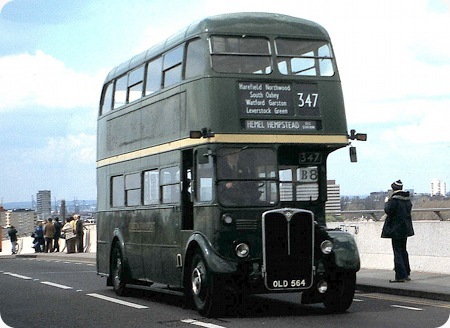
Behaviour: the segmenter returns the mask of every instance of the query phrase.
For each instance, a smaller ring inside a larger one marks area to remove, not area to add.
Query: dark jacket
[[[11,242],[16,242],[17,240],[17,230],[14,228],[10,228],[10,231],[9,229],[8,234],[10,238]]]
[[[61,232],[62,226],[61,222],[57,221],[56,220],[54,224],[55,232],[54,237],[55,239],[59,239],[61,236]]]
[[[37,226],[35,229],[34,233],[35,235],[35,239],[38,240],[44,240],[44,234],[43,227],[41,226]]]
[[[410,198],[410,192],[400,190],[393,193],[393,194],[386,203],[384,210],[387,215],[382,231],[381,238],[403,239],[414,235],[411,214],[412,204]]]

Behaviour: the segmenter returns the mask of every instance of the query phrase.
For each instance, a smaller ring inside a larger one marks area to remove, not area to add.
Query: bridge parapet
[[[415,214],[428,212],[433,213],[437,216],[435,217],[429,217],[430,220],[434,219],[438,219],[442,221],[446,221],[450,220],[450,208],[426,208],[414,209],[413,207],[412,211],[413,221]],[[351,210],[341,211],[338,213],[333,213],[334,218],[338,218],[343,215],[352,214],[350,215],[362,214],[366,214],[370,216],[373,220],[378,221],[382,220],[385,214],[383,209],[377,209],[373,210]],[[443,212],[447,212],[444,216]]]
[[[428,220],[426,221],[413,221],[415,235],[409,238],[407,246],[412,271],[431,272],[445,274],[450,274],[450,250],[449,246],[450,236],[450,220]],[[351,233],[354,237],[357,244],[360,255],[362,268],[373,269],[393,270],[393,256],[391,243],[390,239],[381,238],[381,232],[384,221],[355,221],[353,222],[328,222],[327,226],[332,229],[337,228]]]

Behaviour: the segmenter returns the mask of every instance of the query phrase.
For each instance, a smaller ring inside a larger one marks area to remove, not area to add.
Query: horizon
[[[450,116],[450,46],[437,31],[450,31],[450,0],[420,0],[407,3],[384,0],[362,2],[325,0],[313,2],[304,0],[279,0],[276,5],[270,0],[259,0],[216,2],[201,0],[166,2],[159,0],[144,1],[138,0],[101,2],[93,1],[0,0],[0,89],[0,120],[6,132],[0,135],[3,157],[0,173],[0,196],[4,202],[31,198],[30,190],[51,190],[55,199],[96,198],[96,130],[98,107],[103,81],[111,69],[172,35],[198,19],[223,13],[260,11],[291,15],[320,23],[330,35],[343,89],[348,130],[355,129],[357,133],[368,133],[368,142],[351,142],[358,150],[358,163],[350,163],[347,147],[334,151],[328,158],[328,177],[337,181],[344,195],[370,194],[370,190],[387,190],[393,181],[401,179],[406,187],[424,193],[431,191],[430,184],[435,178],[450,184],[450,134],[447,127]]]

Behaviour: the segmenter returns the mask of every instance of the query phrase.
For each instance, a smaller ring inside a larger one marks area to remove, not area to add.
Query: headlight
[[[317,285],[317,289],[319,293],[323,294],[327,291],[328,287],[327,281],[326,283],[324,280],[321,280]]]
[[[222,215],[222,222],[228,225],[230,225],[233,221],[233,217],[229,214],[227,213]]]
[[[237,245],[235,249],[235,252],[238,257],[243,258],[247,257],[249,254],[249,246],[245,243],[241,243]]]
[[[330,240],[326,240],[321,243],[320,248],[323,254],[330,254],[333,248],[333,244]]]

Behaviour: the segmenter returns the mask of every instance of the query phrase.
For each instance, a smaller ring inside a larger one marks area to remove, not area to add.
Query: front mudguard
[[[230,274],[235,273],[238,269],[238,263],[233,261],[227,260],[219,256],[215,251],[213,247],[209,242],[206,237],[199,233],[194,233],[189,239],[186,245],[185,259],[185,263],[189,263],[191,257],[196,251],[200,251],[208,267],[213,273],[220,274]]]
[[[331,255],[331,261],[327,264],[331,265],[332,269],[336,269],[340,271],[352,271],[356,272],[360,270],[360,259],[358,249],[355,241],[352,235],[346,232],[338,230],[329,230],[327,232],[331,238],[333,242],[333,250]]]

